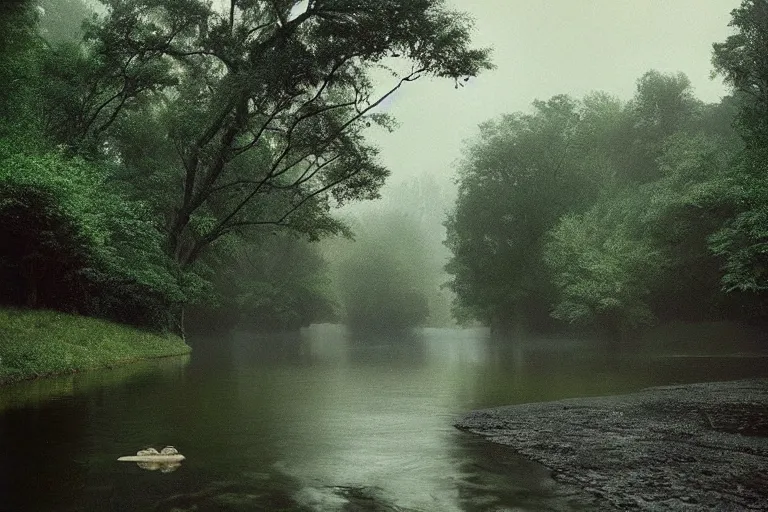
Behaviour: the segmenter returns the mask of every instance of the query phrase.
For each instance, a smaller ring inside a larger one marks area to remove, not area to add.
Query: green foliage
[[[158,91],[177,82],[171,72],[171,63],[166,60],[154,60],[138,57],[130,63],[124,62],[121,49],[108,46],[102,41],[94,40],[95,35],[88,33],[88,44],[67,42],[61,43],[40,53],[39,62],[42,82],[39,87],[44,125],[47,135],[74,151],[94,158],[104,146],[110,129],[123,113],[147,104],[152,100],[159,101]]]
[[[237,284],[222,297],[238,311],[250,311],[264,323],[291,327],[331,315],[322,265],[314,249],[285,235],[268,241],[261,228],[274,225],[313,240],[350,231],[331,214],[335,206],[376,197],[389,171],[378,162],[378,150],[367,143],[362,133],[373,123],[391,129],[394,121],[374,108],[405,84],[425,75],[465,80],[490,66],[487,51],[470,47],[471,22],[462,14],[448,10],[442,0],[338,2],[302,2],[238,1],[225,13],[204,0],[104,0],[96,17],[82,0],[40,0],[2,6],[0,25],[0,81],[7,85],[0,94],[0,217],[2,289],[7,302],[97,314],[147,326],[165,327],[179,320],[184,305],[196,302],[213,281]],[[380,96],[370,73],[397,55],[413,66],[410,74],[393,74],[392,90]],[[289,251],[295,261],[285,261],[280,252]],[[216,280],[213,276],[229,269],[233,272]]]
[[[651,323],[655,319],[648,301],[650,289],[665,263],[661,254],[647,240],[637,239],[637,235],[630,232],[640,205],[647,198],[634,195],[613,199],[606,203],[599,203],[583,215],[566,215],[550,233],[544,257],[552,272],[552,278],[559,291],[559,299],[552,313],[554,317],[572,323],[595,324],[622,332]]]
[[[702,135],[692,137],[678,134],[667,138],[656,172],[663,177],[643,186],[603,195],[588,212],[581,216],[565,217],[552,232],[552,239],[545,256],[559,291],[559,300],[555,303],[554,316],[573,322],[592,322],[625,332],[656,320],[703,319],[730,315],[720,288],[721,273],[719,260],[713,257],[709,245],[709,236],[721,227],[727,216],[737,206],[730,192],[734,175],[731,168],[737,149],[726,145],[720,140]]]
[[[766,279],[766,252],[768,248],[768,193],[765,183],[765,174],[768,167],[768,63],[765,56],[768,51],[768,4],[760,0],[743,0],[740,6],[732,11],[730,25],[735,31],[724,42],[714,44],[713,64],[716,72],[724,77],[726,82],[733,87],[738,103],[738,127],[746,145],[746,150],[734,177],[728,195],[735,206],[731,216],[721,229],[711,235],[710,240],[712,251],[724,260],[723,288],[732,292],[737,290],[752,293],[756,299],[763,297],[768,283]]]
[[[763,294],[768,288],[768,192],[764,179],[756,179],[743,184],[738,184],[732,191],[739,207],[737,213],[725,223],[723,227],[710,236],[709,241],[714,254],[723,258],[725,262],[722,283],[726,291],[732,292],[736,290]]]
[[[429,316],[429,290],[438,286],[432,278],[428,254],[423,235],[416,220],[407,215],[393,212],[378,212],[362,217],[356,230],[356,240],[335,254],[338,293],[344,313],[345,322],[352,327],[391,330],[403,329],[423,325]]]
[[[2,268],[6,276],[5,283],[12,289],[24,289],[25,298],[15,301],[33,307],[43,305],[105,315],[126,321],[161,327],[166,323],[164,305],[186,300],[168,260],[164,255],[161,236],[154,227],[147,210],[141,203],[125,199],[108,182],[108,169],[54,152],[22,153],[8,140],[0,142],[0,216],[3,228]],[[24,282],[14,284],[13,275],[23,278]]]
[[[31,87],[37,77],[37,56],[41,46],[35,37],[36,12],[32,1],[18,1],[0,3],[0,84],[4,84],[0,90],[0,138],[14,134],[23,133],[36,125],[36,108],[37,98],[35,94],[35,88]]]
[[[702,103],[694,98],[689,79],[683,74],[663,74],[657,71],[649,71],[638,80],[636,95],[627,106],[627,119],[630,124],[624,140],[624,155],[618,166],[625,181],[637,183],[645,183],[660,178],[655,160],[662,154],[665,140],[677,132],[692,130],[702,107]]]
[[[487,51],[470,48],[470,24],[464,15],[447,10],[441,0],[338,2],[310,2],[302,13],[297,2],[233,2],[231,12],[222,13],[200,0],[167,1],[143,0],[134,2],[109,1],[107,15],[88,30],[84,72],[78,56],[63,59],[58,54],[49,75],[69,93],[59,97],[53,93],[49,119],[58,138],[94,148],[105,141],[125,165],[125,182],[139,186],[138,195],[151,183],[164,186],[161,211],[165,217],[170,255],[183,266],[192,265],[213,243],[232,234],[246,236],[249,228],[267,225],[284,226],[314,238],[344,232],[344,227],[329,214],[334,205],[375,197],[389,172],[377,162],[378,151],[365,142],[362,131],[372,123],[390,126],[389,118],[372,110],[406,83],[426,74],[456,79],[471,76],[488,67]],[[395,53],[413,64],[413,72],[396,78],[392,91],[378,97],[369,72]],[[129,126],[137,119],[146,119],[155,136],[153,145],[136,150],[136,132]],[[163,89],[163,101],[157,101],[151,94]],[[147,166],[152,160],[163,162],[159,167]]]
[[[534,103],[534,114],[506,116],[482,127],[479,141],[469,149],[460,177],[460,190],[455,211],[448,217],[448,245],[454,255],[448,267],[457,297],[457,313],[499,327],[520,324],[539,329],[548,327],[540,318],[543,311],[556,319],[626,333],[658,320],[756,319],[763,299],[725,292],[761,291],[764,284],[765,225],[763,181],[743,163],[744,146],[730,127],[735,109],[734,98],[725,98],[720,105],[705,105],[694,98],[685,75],[666,75],[653,71],[641,76],[635,98],[626,105],[598,92],[578,101],[558,96],[547,102]]]
[[[84,370],[128,363],[141,359],[187,354],[191,349],[179,338],[171,335],[163,336],[123,326],[102,320],[87,318],[49,311],[24,311],[12,309],[0,309],[0,384],[52,374],[69,373]]]
[[[237,326],[266,331],[298,329],[311,323],[331,320],[336,315],[326,263],[316,245],[282,231],[263,235],[251,241],[236,240],[227,254],[217,251],[217,267],[222,269],[215,278],[214,290],[219,297],[220,303],[213,308],[226,314]]]
[[[455,209],[447,221],[447,245],[454,254],[446,269],[454,276],[449,285],[457,297],[456,311],[464,311],[499,328],[518,323],[524,318],[547,323],[546,310],[552,289],[541,276],[545,271],[540,257],[544,236],[562,214],[581,207],[590,197],[591,181],[602,177],[590,177],[578,156],[583,155],[591,161],[595,157],[590,140],[603,130],[593,111],[604,107],[610,113],[610,104],[597,98],[588,106],[582,123],[581,104],[566,96],[557,96],[548,101],[534,103],[534,113],[529,115],[511,115],[482,125],[479,140],[471,147],[460,173],[459,194]]]

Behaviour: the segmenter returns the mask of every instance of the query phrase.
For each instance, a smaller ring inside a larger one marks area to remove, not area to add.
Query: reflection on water
[[[190,355],[182,355],[171,357],[154,359],[98,371],[90,371],[28,381],[12,386],[0,387],[0,410],[44,402],[85,393],[107,386],[118,385],[125,385],[146,380],[154,381],[157,376],[177,380],[184,375],[184,368],[190,363]]]
[[[136,464],[139,468],[150,471],[156,471],[158,470],[163,473],[169,473],[174,471],[181,467],[181,463],[177,462],[137,462]]]
[[[14,388],[3,389],[4,397],[22,393],[26,398],[0,413],[0,510],[367,510],[478,511],[511,508],[522,510],[572,510],[571,491],[555,484],[545,468],[451,427],[457,415],[474,408],[577,396],[626,392],[657,384],[765,376],[768,371],[764,362],[752,359],[619,357],[597,353],[589,344],[568,340],[534,340],[513,343],[492,341],[485,330],[424,329],[415,333],[385,334],[349,332],[338,326],[323,325],[292,334],[270,335],[237,334],[229,339],[192,339],[195,351],[190,365],[125,375],[122,381],[114,370],[80,375],[89,383],[49,384],[59,391],[22,392]],[[116,462],[117,457],[146,446],[173,444],[188,458],[178,471],[166,474]]]

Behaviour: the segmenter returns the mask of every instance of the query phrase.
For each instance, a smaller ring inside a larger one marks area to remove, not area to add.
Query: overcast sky
[[[632,98],[637,78],[650,69],[671,72],[682,71],[689,77],[699,99],[716,102],[726,91],[720,79],[710,79],[712,43],[723,40],[729,33],[730,11],[739,5],[739,0],[451,0],[457,8],[470,13],[476,20],[475,40],[479,46],[493,46],[496,69],[483,74],[464,88],[455,91],[452,81],[426,81],[409,84],[388,107],[402,125],[394,134],[376,133],[372,138],[382,150],[381,159],[392,171],[392,184],[425,172],[443,177],[455,174],[454,163],[460,156],[463,141],[475,135],[477,124],[503,113],[529,110],[532,101],[563,93],[579,97],[591,91],[602,90],[623,99]]]

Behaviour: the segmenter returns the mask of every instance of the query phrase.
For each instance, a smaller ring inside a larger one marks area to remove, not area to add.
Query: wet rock
[[[602,510],[768,510],[768,379],[654,388],[630,395],[566,400],[548,403],[528,404],[473,412],[459,421],[457,427],[486,437],[494,442],[510,446],[525,456],[550,468],[556,480],[578,486],[585,495],[597,500]]]
[[[177,449],[175,447],[171,446],[165,446],[160,452],[161,455],[178,455],[179,453]]]

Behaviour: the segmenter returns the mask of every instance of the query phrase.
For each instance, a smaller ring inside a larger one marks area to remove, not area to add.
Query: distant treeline
[[[339,308],[339,319],[353,328],[400,329],[421,326],[445,326],[451,324],[450,308],[451,294],[442,286],[447,278],[443,269],[449,253],[443,244],[443,216],[454,199],[434,176],[424,175],[390,188],[385,198],[358,214],[348,221],[355,234],[354,241],[330,240],[324,244],[324,254],[330,263],[331,277]]]
[[[684,74],[645,73],[638,81],[635,97],[626,103],[601,92],[578,99],[563,95],[534,103],[532,113],[505,115],[484,124],[461,165],[459,197],[447,222],[449,247],[453,255],[448,267],[456,295],[455,312],[460,318],[481,320],[499,330],[522,329],[545,331],[575,325],[621,335],[656,322],[674,321],[729,320],[762,323],[768,320],[768,62],[768,4],[760,0],[746,0],[732,14],[735,33],[714,46],[714,69],[732,88],[732,94],[715,105],[697,100]]]
[[[471,47],[469,22],[463,14],[448,10],[440,0],[347,2],[237,1],[220,10],[206,0],[103,0],[97,4],[76,0],[30,0],[0,3],[0,301],[7,305],[61,310],[108,318],[153,329],[181,329],[185,310],[196,326],[218,326],[242,320],[261,329],[293,328],[334,315],[324,262],[311,242],[332,235],[350,235],[348,227],[332,215],[335,206],[375,198],[389,173],[378,161],[378,151],[364,140],[370,126],[393,127],[388,116],[375,113],[375,107],[399,88],[424,75],[461,81],[489,67],[488,51]],[[380,93],[369,75],[386,58],[405,59],[411,72],[393,78],[390,92]]]

